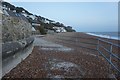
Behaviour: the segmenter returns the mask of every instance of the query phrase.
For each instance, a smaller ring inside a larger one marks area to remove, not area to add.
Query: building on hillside
[[[33,20],[32,19],[31,24],[35,29],[35,30],[39,30],[39,27],[42,25],[37,21]]]
[[[33,21],[35,19],[35,15],[30,14],[26,13],[27,12],[23,10],[23,11],[20,13],[26,17],[31,18],[32,18]]]
[[[45,19],[44,23],[49,23],[47,24],[51,23],[46,19]]]
[[[32,26],[36,26],[40,27],[42,25],[39,23],[32,23]]]
[[[56,24],[56,23],[57,22],[53,21],[49,23]]]
[[[2,9],[5,10],[9,10],[9,9],[6,5],[2,5]]]
[[[36,17],[35,15],[27,15],[31,18],[32,18],[33,21],[34,19],[35,21]]]
[[[23,12],[22,11],[22,15],[26,16],[25,17],[29,16],[27,13]]]
[[[36,30],[33,26],[32,29],[32,35],[39,35],[40,34],[39,30]]]
[[[2,4],[2,9],[5,10],[10,10],[10,6],[7,5],[9,4],[4,4],[0,3]]]
[[[54,27],[52,28],[56,31],[55,32],[59,33],[62,32],[66,32],[66,31],[64,27]]]

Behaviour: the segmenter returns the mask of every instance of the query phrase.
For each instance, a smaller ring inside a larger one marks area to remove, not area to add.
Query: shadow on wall
[[[30,37],[28,38],[27,38],[23,40],[14,42],[10,42],[2,44],[2,59],[4,59],[8,58],[8,57],[13,55],[17,52],[21,50],[22,50],[27,47],[31,44],[33,43],[34,39],[34,37]]]

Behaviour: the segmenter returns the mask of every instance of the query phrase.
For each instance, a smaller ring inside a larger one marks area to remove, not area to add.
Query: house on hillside
[[[30,18],[32,18],[32,20],[35,20],[37,17],[34,15],[29,15]]]
[[[33,26],[32,29],[32,35],[36,35],[40,34],[39,30],[36,30]]]
[[[9,16],[8,12],[6,11],[10,9],[4,4],[1,5],[1,10],[3,14]]]
[[[4,4],[2,4],[2,9],[5,10],[10,10],[10,7]]]
[[[26,16],[24,17],[30,16],[26,13],[24,12],[26,11],[22,11],[22,15]]]
[[[52,28],[56,31],[55,32],[59,33],[62,32],[66,32],[66,31],[64,27],[54,27]]]
[[[2,7],[3,10],[8,10],[8,9],[4,4]]]
[[[32,15],[27,13],[23,10],[21,14],[25,16],[25,17],[32,18],[33,21],[35,19],[35,15]]]
[[[37,21],[33,21],[32,20],[31,25],[35,27],[40,27],[42,25]]]
[[[46,19],[45,19],[44,23],[49,23],[47,24],[51,23]]]
[[[31,21],[32,29],[33,34],[40,34],[39,29],[39,27],[42,25],[37,21],[33,20]]]
[[[73,30],[71,26],[68,26],[64,28],[67,30],[65,31],[70,32],[76,32],[74,29]]]

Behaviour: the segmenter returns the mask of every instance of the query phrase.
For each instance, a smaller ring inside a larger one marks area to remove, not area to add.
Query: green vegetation
[[[48,34],[47,33],[47,32],[44,27],[45,26],[41,26],[40,28],[39,26],[39,30],[42,35]]]
[[[64,28],[67,30],[65,31],[70,32],[76,32],[74,29],[73,30],[71,26],[68,26]]]

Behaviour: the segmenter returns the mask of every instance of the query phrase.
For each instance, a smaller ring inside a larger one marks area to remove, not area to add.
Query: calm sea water
[[[90,33],[86,33],[88,34],[101,37],[114,39],[120,40],[120,32],[88,32]]]

